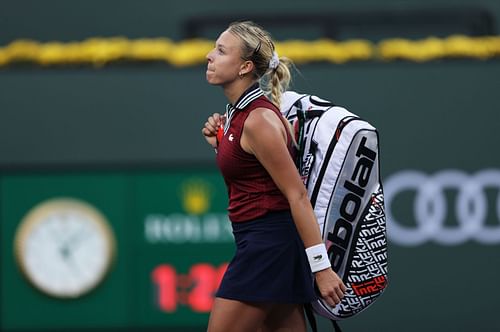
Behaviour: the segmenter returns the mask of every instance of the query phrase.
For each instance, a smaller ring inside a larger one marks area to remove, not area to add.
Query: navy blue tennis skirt
[[[299,236],[289,210],[270,213],[253,221],[232,223],[236,246],[236,252],[227,269],[216,296],[218,297],[248,302],[291,303],[307,303],[317,298],[313,288],[313,277],[308,263],[303,244]]]

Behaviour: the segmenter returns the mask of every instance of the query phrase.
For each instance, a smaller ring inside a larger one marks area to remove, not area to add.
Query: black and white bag
[[[373,126],[345,109],[315,96],[288,91],[283,94],[281,106],[282,113],[295,127],[299,151],[296,162],[315,212],[332,267],[348,288],[341,303],[332,308],[322,299],[312,302],[313,310],[318,314],[335,321],[352,317],[365,309],[383,293],[387,285],[387,250],[386,221],[383,194],[379,171],[379,157],[378,132]]]

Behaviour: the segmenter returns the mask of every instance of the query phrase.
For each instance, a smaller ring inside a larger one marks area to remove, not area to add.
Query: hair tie
[[[277,68],[280,62],[278,55],[276,51],[273,51],[273,55],[269,62],[269,69],[273,69],[273,70]]]

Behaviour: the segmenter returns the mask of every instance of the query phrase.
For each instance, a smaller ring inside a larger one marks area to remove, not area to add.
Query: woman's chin
[[[212,77],[211,72],[207,70],[206,73],[206,79],[209,84],[213,84],[212,81]]]
[[[218,85],[216,81],[211,74],[207,72],[206,77],[207,82],[212,85]]]

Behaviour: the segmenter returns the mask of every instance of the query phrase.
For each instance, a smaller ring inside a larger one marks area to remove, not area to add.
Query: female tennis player
[[[231,331],[306,331],[303,305],[321,296],[332,306],[339,303],[345,292],[344,283],[331,268],[316,219],[304,186],[293,161],[294,143],[286,121],[280,114],[279,105],[281,94],[287,87],[291,79],[289,59],[277,55],[273,42],[268,32],[252,22],[234,22],[218,37],[214,49],[207,54],[206,78],[209,84],[221,87],[229,103],[224,114],[215,113],[209,117],[202,130],[205,139],[216,151],[216,161],[227,186],[229,201],[228,211],[236,244],[236,253],[230,263],[217,292],[208,325],[208,332]],[[314,280],[319,290],[318,296],[314,289]]]

